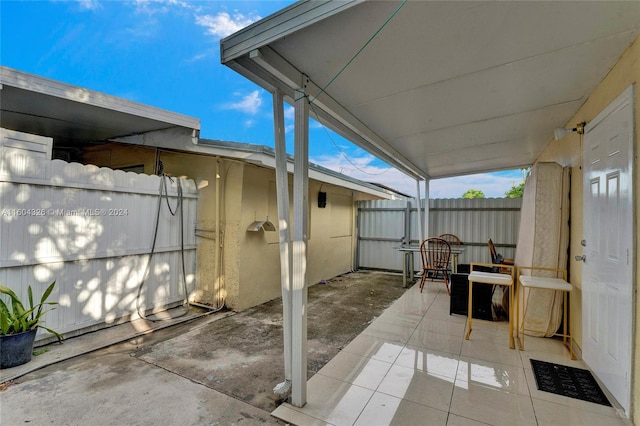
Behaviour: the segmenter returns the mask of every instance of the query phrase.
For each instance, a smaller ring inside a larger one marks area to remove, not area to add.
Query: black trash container
[[[450,292],[451,292],[450,301],[450,314],[468,315],[468,302],[469,286],[467,273],[456,273],[451,275]],[[485,284],[474,285],[473,292],[473,310],[472,317],[477,319],[493,321],[492,302],[492,292],[493,286]],[[459,265],[458,271],[460,271],[460,266],[465,266]]]

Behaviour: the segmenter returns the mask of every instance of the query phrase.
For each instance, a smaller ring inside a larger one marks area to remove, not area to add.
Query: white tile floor
[[[529,358],[587,368],[582,361],[572,361],[560,342],[552,339],[527,337],[525,351],[508,349],[507,329],[475,321],[469,341],[464,340],[466,316],[449,315],[449,297],[441,283],[428,283],[421,294],[416,284],[411,288],[315,375],[308,381],[306,406],[299,408],[286,403],[277,408],[271,415],[298,426],[315,425],[449,425],[631,425],[616,408],[602,406],[537,390]]]

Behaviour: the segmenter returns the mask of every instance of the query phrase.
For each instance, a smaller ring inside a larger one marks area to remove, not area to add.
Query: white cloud
[[[157,13],[166,13],[168,9],[165,3],[160,1],[144,0],[134,0],[135,12],[141,14],[153,16]]]
[[[260,19],[262,18],[255,14],[248,16],[238,12],[235,12],[232,17],[228,12],[220,12],[215,15],[196,15],[196,24],[197,24],[206,28],[206,33],[214,36],[218,38],[223,38],[234,33]]]
[[[254,115],[258,113],[260,108],[262,104],[262,100],[259,89],[254,91],[242,97],[242,99],[236,102],[227,103],[221,107],[224,109],[235,110],[249,114]]]
[[[289,105],[285,105],[284,108],[284,119],[287,120],[293,121],[295,118],[295,109],[294,107]]]
[[[97,0],[77,0],[81,8],[85,10],[97,10],[102,8],[102,4]]]
[[[198,53],[200,54],[196,54],[190,58],[189,58],[185,61],[189,63],[192,62],[196,62],[205,59],[210,56],[206,53]]]
[[[415,196],[417,192],[417,187],[415,179],[409,177],[403,173],[386,165],[375,165],[373,156],[367,154],[357,157],[349,157],[350,163],[341,154],[333,156],[322,156],[309,160],[314,163],[363,181],[379,183],[411,196]],[[482,190],[487,198],[502,198],[507,190],[521,182],[520,171],[515,171],[511,176],[505,176],[495,173],[487,173],[431,180],[429,186],[429,198],[459,198],[470,188]],[[424,183],[420,182],[420,189],[421,197],[424,197]]]
[[[354,178],[367,182],[371,182],[380,183],[408,195],[414,195],[416,191],[416,187],[415,180],[409,177],[397,170],[384,165],[374,165],[375,157],[369,154],[365,154],[360,156],[349,156],[349,161],[345,159],[341,154],[333,156],[325,155],[310,159],[311,162]]]
[[[190,3],[185,1],[175,0],[133,0],[132,4],[133,4],[135,13],[151,17],[160,14],[165,14],[177,11],[177,12],[184,11],[192,13],[198,13],[201,9],[198,3]]]

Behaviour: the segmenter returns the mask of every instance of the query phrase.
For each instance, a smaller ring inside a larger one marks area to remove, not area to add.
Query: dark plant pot
[[[37,328],[28,331],[16,334],[0,336],[0,369],[13,367],[24,364],[30,361],[32,356],[35,337],[36,336]]]

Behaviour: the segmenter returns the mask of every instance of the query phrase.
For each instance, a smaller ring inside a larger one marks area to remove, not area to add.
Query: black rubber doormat
[[[537,386],[539,390],[603,405],[612,406],[597,383],[590,371],[582,369],[530,359],[535,377]]]

